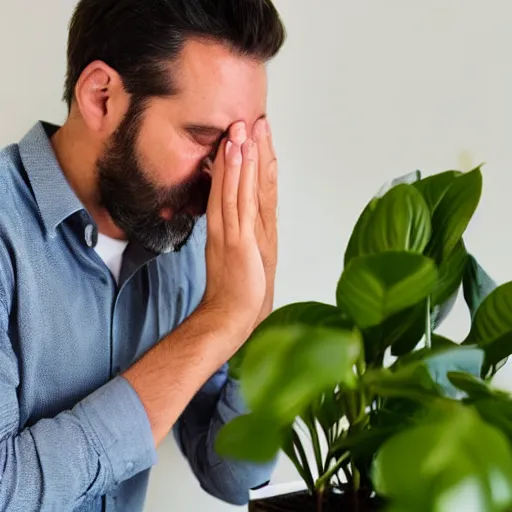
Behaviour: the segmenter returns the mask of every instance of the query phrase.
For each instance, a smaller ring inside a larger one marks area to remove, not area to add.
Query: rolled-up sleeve
[[[116,485],[155,464],[156,454],[150,425],[142,403],[127,381],[121,377],[114,379],[79,403],[71,410],[63,412],[54,418],[41,420],[29,428],[20,429],[17,390],[19,384],[18,365],[7,334],[7,314],[0,299],[0,510],[7,512],[41,512],[57,510],[73,510],[84,502],[96,499],[108,492]]]
[[[188,460],[195,475],[204,490],[218,499],[234,505],[244,505],[249,501],[250,491],[268,483],[275,467],[275,460],[267,464],[257,464],[228,460],[219,456],[214,447],[216,437],[221,428],[235,418],[249,412],[242,398],[238,382],[228,377],[228,367],[226,365],[211,378],[191,402],[174,428],[174,433],[179,446]]]

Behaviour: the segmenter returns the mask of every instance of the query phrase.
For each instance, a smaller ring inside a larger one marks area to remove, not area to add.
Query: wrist
[[[241,308],[235,309],[224,308],[214,303],[203,301],[189,319],[195,323],[202,326],[209,334],[213,338],[225,348],[228,354],[226,360],[230,358],[245,342],[250,336],[254,327],[254,316],[251,312],[245,311]]]

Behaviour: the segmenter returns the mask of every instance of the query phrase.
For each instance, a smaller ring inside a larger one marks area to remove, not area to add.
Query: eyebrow
[[[200,136],[216,138],[222,138],[228,135],[229,129],[225,129],[217,126],[205,124],[196,123],[185,125],[185,129],[190,133],[197,136]],[[258,120],[267,118],[267,114],[263,114],[256,119]]]

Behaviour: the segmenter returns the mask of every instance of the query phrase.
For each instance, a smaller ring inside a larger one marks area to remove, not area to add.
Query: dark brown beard
[[[107,146],[97,164],[99,184],[99,202],[108,211],[114,222],[126,235],[129,240],[139,242],[145,249],[158,253],[180,250],[188,241],[197,221],[206,211],[211,185],[210,175],[203,170],[204,162],[187,181],[170,188],[156,186],[147,178],[136,152],[136,143],[140,128],[144,105],[134,100],[124,119]],[[173,214],[170,219],[162,218],[161,211],[169,208]]]

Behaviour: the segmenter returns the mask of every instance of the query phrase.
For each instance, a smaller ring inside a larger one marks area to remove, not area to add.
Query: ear
[[[82,118],[89,129],[101,136],[110,136],[115,130],[121,121],[129,105],[129,96],[126,92],[121,78],[117,72],[102,61],[94,61],[84,69],[75,87],[75,101]]]

